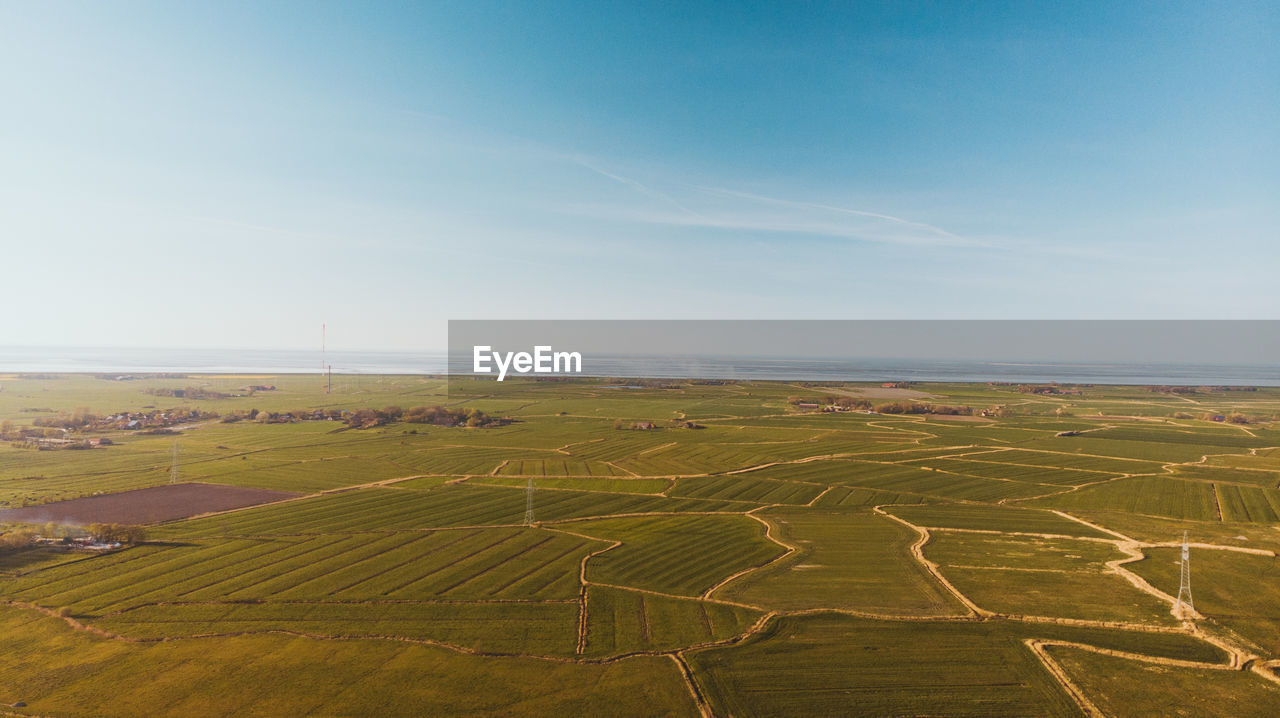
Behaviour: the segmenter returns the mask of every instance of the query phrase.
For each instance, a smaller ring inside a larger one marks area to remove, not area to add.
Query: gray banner
[[[449,322],[449,373],[497,378],[566,376],[864,381],[869,380],[960,381],[1048,381],[1125,384],[1223,384],[1280,385],[1280,320],[1253,321],[935,320],[912,321],[820,320],[458,320]]]

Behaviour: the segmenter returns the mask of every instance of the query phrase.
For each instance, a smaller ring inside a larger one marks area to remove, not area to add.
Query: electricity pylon
[[[174,484],[178,483],[179,471],[178,450],[178,442],[175,438],[172,448],[172,460],[171,467],[170,484]]]
[[[533,526],[534,522],[534,489],[533,478],[529,477],[526,488],[526,507],[524,519],[525,526]]]
[[[1180,585],[1175,612],[1180,617],[1186,616],[1190,617],[1195,615],[1190,582],[1190,567],[1189,548],[1186,531],[1184,531],[1181,554],[1181,566]]]

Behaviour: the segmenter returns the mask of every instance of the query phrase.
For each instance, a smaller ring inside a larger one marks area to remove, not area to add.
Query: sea
[[[1280,386],[1280,361],[1274,364],[1086,362],[1067,363],[937,358],[810,358],[714,356],[591,356],[584,357],[583,375],[603,377],[681,378],[730,380],[978,382],[1106,384]],[[460,374],[470,371],[469,360],[450,362],[446,353],[330,350],[322,356],[320,351],[248,349],[41,347],[0,346],[0,373],[80,373],[103,374],[179,373],[279,374],[319,372],[323,362],[336,374],[446,374],[451,367]]]

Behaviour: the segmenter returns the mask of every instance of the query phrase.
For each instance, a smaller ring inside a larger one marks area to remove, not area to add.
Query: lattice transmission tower
[[[1193,617],[1195,613],[1191,589],[1190,576],[1190,562],[1189,545],[1185,530],[1181,550],[1180,588],[1174,612],[1180,617]]]
[[[526,507],[524,519],[525,526],[533,526],[534,522],[534,487],[533,478],[529,477],[526,488]]]
[[[170,484],[174,484],[178,483],[179,473],[179,464],[178,453],[179,449],[177,440],[175,438],[172,448],[172,457],[170,477]]]

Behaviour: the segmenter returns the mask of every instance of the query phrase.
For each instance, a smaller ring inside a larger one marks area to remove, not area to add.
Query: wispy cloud
[[[763,203],[796,208],[831,212],[881,220],[924,231],[958,244],[984,244],[964,238],[941,228],[928,224],[886,214],[819,203],[787,200],[721,188],[700,187],[699,189],[705,192],[740,198]]]
[[[787,234],[901,245],[993,248],[991,243],[961,236],[936,226],[880,212],[772,197],[724,188],[655,181],[643,182],[615,171],[604,169],[599,162],[578,155],[570,159],[576,164],[656,202],[652,203],[627,201],[574,203],[563,208],[567,212],[599,219],[627,222],[748,232]]]
[[[666,203],[691,216],[706,219],[703,215],[679,202],[670,195],[652,188],[634,179],[617,174],[603,169],[595,163],[588,159],[580,156],[575,156],[570,159],[575,163],[602,176],[633,189],[642,194]]]

